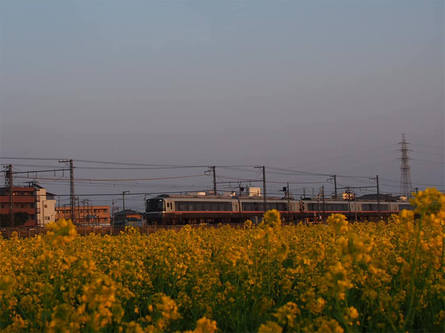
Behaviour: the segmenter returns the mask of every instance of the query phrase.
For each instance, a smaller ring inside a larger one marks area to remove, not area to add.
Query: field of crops
[[[390,222],[349,224],[342,215],[330,216],[327,225],[307,225],[281,226],[278,212],[269,210],[260,226],[253,226],[248,220],[243,227],[197,228],[185,227],[179,231],[169,230],[143,236],[132,228],[118,236],[101,235],[78,236],[71,222],[59,221],[51,225],[46,235],[29,238],[0,239],[0,329],[10,331],[107,331],[152,332],[175,331],[212,332],[218,331],[241,332],[312,332],[445,331],[445,283],[444,260],[445,197],[434,189],[419,193],[415,200],[416,212],[404,211]]]

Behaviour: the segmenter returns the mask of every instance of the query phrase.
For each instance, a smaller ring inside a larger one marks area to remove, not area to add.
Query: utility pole
[[[77,210],[77,214],[75,216],[76,221],[79,223],[80,223],[81,215],[80,196],[76,196]],[[84,222],[85,220],[85,215],[84,217]]]
[[[70,175],[70,197],[71,215],[71,219],[74,224],[76,223],[75,216],[75,200],[74,181],[74,170],[73,161],[74,160],[71,159],[67,160],[59,160],[59,163],[69,163]]]
[[[266,211],[267,205],[267,201],[266,194],[267,196],[266,187],[266,174],[265,167],[264,165],[262,166],[258,166],[254,168],[257,168],[262,169],[263,187],[263,209],[265,213]]]
[[[377,211],[380,211],[380,192],[379,181],[379,177],[377,174],[375,178],[376,182],[377,199]]]
[[[266,174],[265,167],[263,164],[262,168],[263,178],[263,183],[264,201],[264,210],[266,213],[267,207],[267,200],[266,183]]]
[[[337,176],[335,175],[331,176],[333,177],[334,185],[334,197],[336,201],[337,199]]]
[[[216,168],[215,166],[211,166],[212,171],[213,175],[213,190],[215,197],[217,193],[216,180]]]
[[[85,199],[81,201],[83,205],[82,207],[84,219],[84,223],[91,224],[92,212],[91,213],[90,201],[89,199]],[[80,205],[79,206],[80,208]]]
[[[352,195],[351,191],[349,187],[346,187],[345,190],[346,195],[347,193],[348,209],[350,213],[351,211],[351,207]]]
[[[111,212],[110,221],[111,225],[113,225],[114,219],[114,215],[116,212],[115,201],[116,200],[112,199]]]
[[[85,211],[87,206],[87,199],[85,199],[81,201],[82,205],[82,210]],[[80,216],[79,217],[80,219]],[[86,221],[86,218],[85,219]]]
[[[285,187],[282,188],[282,190],[284,193],[284,197],[287,201],[287,221],[290,222],[290,196],[289,183],[287,182]]]
[[[239,196],[242,196],[243,191],[244,193],[245,188],[244,185],[243,187],[241,182],[239,182],[238,186],[239,192]]]
[[[128,191],[123,191],[122,194],[123,210],[124,212],[126,208],[125,207],[125,195],[131,191],[126,190]]]
[[[323,218],[324,218],[325,210],[326,212],[325,198],[324,189],[324,185],[322,185],[321,189],[322,203]]]
[[[72,220],[73,224],[77,223],[76,222],[75,214],[74,213],[75,201],[74,182],[74,171],[73,160],[71,159],[69,160],[70,176],[70,198],[71,202]]]
[[[13,195],[13,168],[11,164],[9,164],[6,169],[6,185],[8,186],[9,192],[9,224],[12,228],[14,225],[14,214],[13,210],[14,206]]]
[[[286,191],[287,189],[286,193],[287,197],[287,208],[288,218],[288,222],[290,222],[290,193],[289,182],[287,182]]]
[[[321,188],[319,188],[317,198],[317,219],[318,219],[321,213]]]

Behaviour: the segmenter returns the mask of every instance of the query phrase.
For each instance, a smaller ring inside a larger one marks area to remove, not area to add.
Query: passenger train
[[[248,219],[259,223],[264,213],[264,198],[260,196],[253,197],[247,196],[212,195],[199,193],[197,194],[175,195],[160,195],[146,200],[146,222],[150,225],[177,225],[203,223],[241,223]],[[288,198],[276,198],[268,197],[266,201],[266,210],[275,209],[280,212],[284,222],[296,222],[300,221],[311,222],[321,221],[331,214],[336,213],[341,213],[353,220],[376,220],[389,217],[403,209],[412,209],[409,203],[405,201],[385,201],[357,200],[351,201],[327,199],[321,200],[306,198],[299,200]]]

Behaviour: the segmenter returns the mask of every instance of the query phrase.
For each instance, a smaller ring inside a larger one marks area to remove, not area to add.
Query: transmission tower
[[[402,140],[403,141],[399,142],[401,155],[401,166],[400,171],[401,169],[400,184],[400,192],[402,196],[410,197],[412,190],[412,185],[410,171],[408,152],[409,151],[408,146],[409,143],[406,141],[405,134],[402,134]]]

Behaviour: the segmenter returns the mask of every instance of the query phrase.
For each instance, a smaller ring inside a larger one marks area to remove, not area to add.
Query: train
[[[171,225],[229,223],[242,223],[248,219],[256,223],[260,222],[265,211],[275,209],[279,211],[284,222],[319,222],[324,220],[333,213],[340,213],[355,221],[384,219],[404,209],[412,209],[410,202],[393,199],[389,200],[382,199],[376,200],[365,199],[343,200],[334,199],[306,198],[294,199],[289,196],[281,198],[275,197],[267,197],[265,201],[263,196],[221,195],[203,193],[181,194],[161,194],[146,200],[145,217],[147,225]]]

